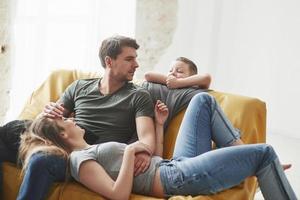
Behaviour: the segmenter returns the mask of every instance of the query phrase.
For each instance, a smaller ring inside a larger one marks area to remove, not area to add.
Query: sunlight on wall
[[[13,69],[13,74],[10,109],[7,115],[6,121],[16,118],[30,94],[47,76],[52,71],[59,68],[69,69],[92,70],[98,70],[103,71],[98,56],[98,50],[102,40],[105,38],[115,34],[119,34],[134,37],[135,23],[135,0],[128,0],[124,1],[114,0],[42,0],[20,0],[17,5],[16,18],[14,24],[14,43],[15,47]]]

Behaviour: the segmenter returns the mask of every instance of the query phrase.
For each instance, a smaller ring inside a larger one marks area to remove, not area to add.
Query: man
[[[130,82],[133,78],[135,71],[138,67],[136,50],[140,47],[135,40],[124,36],[115,36],[106,39],[102,43],[99,53],[100,60],[105,70],[103,78],[99,79],[78,80],[71,84],[56,103],[51,102],[46,106],[42,115],[52,118],[61,117],[69,117],[74,113],[76,123],[86,130],[86,141],[92,144],[113,141],[130,143],[137,136],[139,140],[146,144],[150,147],[153,153],[155,149],[155,137],[153,119],[153,105],[149,93],[145,90],[136,86]],[[49,188],[54,181],[63,181],[65,178],[66,162],[56,156],[46,156],[42,153],[35,153],[30,160],[19,193],[18,200],[29,199],[33,200],[44,198]],[[135,162],[135,176],[147,169],[150,163],[150,155],[142,153],[138,157]]]

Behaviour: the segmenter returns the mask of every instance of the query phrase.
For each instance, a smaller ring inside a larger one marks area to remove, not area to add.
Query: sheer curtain
[[[32,0],[17,0],[16,17],[14,23],[14,48],[12,84],[10,108],[5,121],[8,121],[16,118],[21,110],[26,100],[34,89],[48,76],[51,71],[61,68],[68,69],[93,70],[103,70],[98,57],[98,49],[103,39],[114,34],[120,34],[134,37],[135,23],[135,8],[136,4],[135,0]]]

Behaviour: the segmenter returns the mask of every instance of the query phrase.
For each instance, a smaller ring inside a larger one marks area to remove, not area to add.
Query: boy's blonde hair
[[[198,73],[196,64],[192,61],[189,59],[185,57],[179,57],[176,59],[176,61],[180,61],[186,63],[189,67],[189,68],[191,75],[197,74]]]

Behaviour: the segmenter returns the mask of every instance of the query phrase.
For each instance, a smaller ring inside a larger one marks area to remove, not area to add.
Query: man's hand
[[[51,102],[47,104],[44,108],[42,115],[50,118],[59,118],[63,117],[64,110],[65,110],[63,106],[61,105],[63,104],[53,103],[55,102]]]
[[[151,156],[149,154],[142,152],[137,154],[136,153],[134,168],[134,176],[138,176],[139,174],[143,173],[149,168],[151,161]]]

